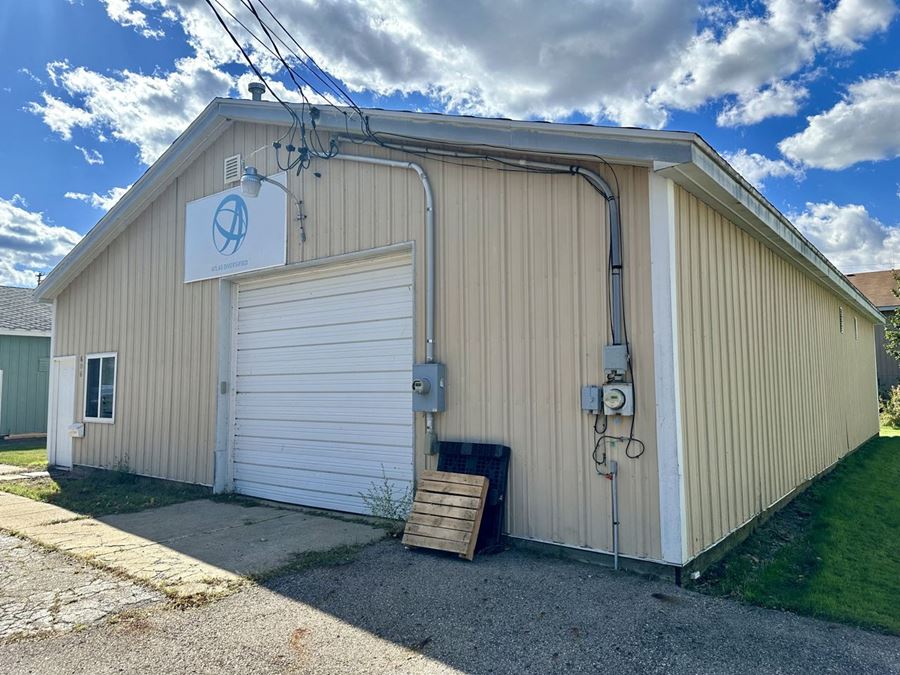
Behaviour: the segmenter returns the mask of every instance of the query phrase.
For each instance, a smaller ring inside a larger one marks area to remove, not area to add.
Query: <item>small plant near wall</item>
[[[888,396],[881,401],[880,410],[880,420],[882,426],[894,428],[900,428],[900,384],[891,388]]]
[[[412,490],[409,486],[405,489],[397,489],[395,482],[389,480],[382,466],[382,479],[371,483],[370,488],[364,493],[360,493],[360,497],[369,509],[372,516],[388,521],[390,534],[395,537],[400,535],[403,530],[412,505],[413,497]]]
[[[116,459],[110,470],[112,475],[119,483],[132,483],[136,481],[138,477],[136,473],[134,473],[130,466],[128,454],[125,453]]]

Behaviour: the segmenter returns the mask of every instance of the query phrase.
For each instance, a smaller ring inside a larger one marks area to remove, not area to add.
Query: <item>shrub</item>
[[[900,384],[891,389],[886,399],[882,401],[880,413],[881,425],[894,428],[900,428]]]
[[[372,482],[368,492],[359,494],[373,516],[395,522],[396,526],[390,528],[392,533],[396,534],[402,531],[412,505],[413,496],[410,487],[403,490],[397,490],[394,484],[387,477],[382,468],[383,478],[378,482]]]

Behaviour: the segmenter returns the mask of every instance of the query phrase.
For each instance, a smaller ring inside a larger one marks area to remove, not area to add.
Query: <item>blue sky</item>
[[[395,0],[296,2],[292,0],[267,0],[267,4],[326,69],[347,85],[360,105],[698,131],[847,272],[900,265],[900,22],[894,0],[776,0],[730,3],[660,0],[545,3],[541,0],[429,3]],[[0,284],[32,285],[34,272],[49,270],[214,96],[241,94],[251,75],[203,0],[37,0],[26,3],[0,3],[0,33],[5,57],[0,76],[0,121],[6,131],[0,165]],[[236,25],[235,30],[272,81],[288,80]],[[221,0],[240,16],[248,16],[237,0]]]

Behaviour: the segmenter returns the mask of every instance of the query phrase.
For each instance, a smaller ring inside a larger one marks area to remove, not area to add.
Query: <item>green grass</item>
[[[275,569],[262,573],[249,576],[251,580],[257,583],[262,583],[289,574],[294,574],[315,568],[340,566],[349,564],[355,561],[360,551],[369,544],[353,544],[351,545],[341,545],[325,551],[309,551],[297,554],[286,564]]]
[[[90,470],[83,474],[59,475],[55,477],[0,483],[0,491],[16,494],[38,501],[50,503],[83,515],[98,516],[139,511],[149,508],[159,507],[191,500],[209,497],[211,492],[207,487],[143,477],[117,471]]]
[[[789,610],[804,614],[900,634],[900,453],[900,429],[870,442],[840,463],[830,474],[813,485],[710,570],[696,586],[698,590],[717,595],[733,597],[762,606]]]
[[[0,441],[0,464],[12,465],[36,470],[47,468],[46,438],[24,439],[12,441]]]
[[[880,436],[885,437],[900,437],[900,429],[892,428],[893,427],[882,426],[880,429]]]

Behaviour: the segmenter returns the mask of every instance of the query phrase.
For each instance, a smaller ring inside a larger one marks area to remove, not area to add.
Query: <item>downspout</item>
[[[426,258],[425,281],[425,362],[430,363],[434,362],[435,342],[435,281],[436,277],[435,266],[436,255],[435,230],[435,216],[433,192],[427,174],[422,166],[414,162],[393,160],[366,156],[338,154],[332,159],[404,169],[415,171],[423,185],[425,200],[425,254]],[[431,453],[435,441],[434,424],[434,413],[425,412],[426,436],[426,452]]]

